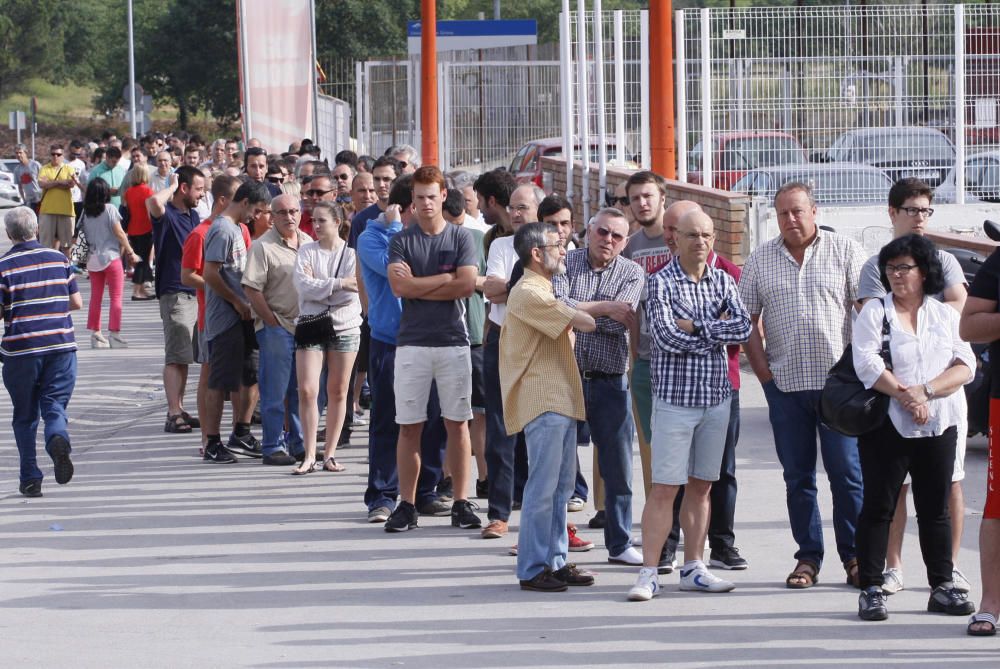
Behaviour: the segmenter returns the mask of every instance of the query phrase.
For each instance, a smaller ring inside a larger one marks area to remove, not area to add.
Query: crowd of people
[[[569,562],[568,553],[593,549],[566,516],[592,499],[610,562],[638,569],[627,599],[644,602],[660,594],[659,575],[679,571],[679,589],[723,594],[736,586],[716,572],[749,568],[734,539],[741,347],[764,392],[786,487],[789,524],[797,549],[785,586],[802,590],[816,585],[826,557],[816,478],[820,456],[832,490],[836,551],[848,584],[860,589],[858,615],[866,621],[888,618],[886,597],[904,588],[901,555],[907,488],[912,487],[930,594],[927,610],[955,615],[974,614],[968,580],[956,564],[962,531],[966,406],[963,391],[978,364],[967,341],[997,341],[1000,256],[993,256],[969,288],[956,261],[924,237],[934,192],[916,178],[895,183],[887,202],[895,239],[870,259],[856,240],[819,227],[810,186],[789,182],[773,198],[780,234],[753,250],[742,269],[714,252],[714,220],[693,201],[668,202],[666,181],[653,171],[635,171],[588,222],[576,221],[570,202],[498,169],[475,175],[422,166],[417,150],[403,144],[374,159],[342,150],[329,165],[309,140],[272,155],[253,139],[246,143],[151,135],[138,141],[108,137],[98,146],[51,146],[51,162],[35,170],[22,149],[24,206],[5,217],[12,248],[0,261],[0,292],[4,304],[3,375],[13,403],[22,495],[42,495],[35,441],[39,418],[60,485],[73,477],[65,410],[75,379],[75,343],[69,311],[83,307],[76,282],[85,275],[92,285],[87,324],[93,348],[127,347],[121,328],[124,280],[131,274],[134,301],[157,300],[163,327],[167,433],[200,433],[200,455],[208,464],[233,464],[247,456],[297,475],[345,470],[335,453],[370,405],[366,520],[394,534],[418,528],[422,517],[449,516],[452,525],[494,540],[509,534],[512,513],[520,509],[516,571],[521,589],[550,593],[595,583],[594,575]],[[828,372],[850,343],[858,379],[892,398],[884,424],[857,439],[835,432],[820,419],[817,406]],[[968,626],[969,634],[994,634],[1000,597],[996,558],[1000,498],[989,494],[982,526],[983,604]],[[633,536],[633,442],[638,444],[645,497],[640,548]],[[594,443],[594,475],[589,484],[580,467],[578,445]],[[195,414],[186,409],[189,367],[200,364]],[[106,337],[101,327],[104,288],[111,298]],[[225,401],[232,405],[232,424],[222,425]],[[485,522],[473,497],[486,500]],[[676,560],[682,530],[685,559]],[[262,436],[250,429],[258,412]]]

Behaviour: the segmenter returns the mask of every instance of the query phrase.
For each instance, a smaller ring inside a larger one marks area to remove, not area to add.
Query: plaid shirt
[[[851,339],[851,311],[858,294],[859,275],[866,258],[865,250],[853,239],[818,229],[816,239],[806,250],[801,268],[786,248],[781,235],[766,242],[752,252],[744,267],[740,282],[741,297],[751,315],[760,315],[763,323],[768,363],[778,388],[785,393],[822,389],[829,370],[840,357]]]
[[[587,247],[570,251],[566,257],[566,283],[553,281],[556,298],[577,309],[579,303],[601,301],[620,301],[629,303],[634,310],[638,303],[645,276],[643,269],[637,263],[620,256],[615,257],[606,268],[596,270],[591,267]],[[611,374],[624,374],[627,368],[628,358],[628,331],[625,325],[608,317],[596,318],[597,329],[590,333],[576,332],[575,355],[580,371],[593,371]]]
[[[651,374],[652,386],[657,398],[672,405],[688,407],[703,407],[716,406],[730,396],[732,388],[728,375],[727,345],[747,341],[751,328],[749,314],[743,305],[734,280],[723,270],[706,267],[702,279],[695,283],[686,275],[679,261],[675,260],[649,278],[646,311],[652,343],[651,352]],[[696,335],[686,333],[676,325],[677,318],[701,322],[701,332]],[[728,312],[728,319],[719,319],[724,312]]]

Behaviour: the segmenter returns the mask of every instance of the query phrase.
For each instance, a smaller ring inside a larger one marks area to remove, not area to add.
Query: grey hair
[[[475,177],[471,172],[464,170],[454,170],[445,175],[450,187],[460,190],[464,189],[466,187],[473,186],[475,181]]]
[[[815,206],[816,204],[811,185],[797,181],[791,181],[782,185],[776,192],[773,199],[773,203],[776,203],[778,198],[782,195],[786,193],[798,191],[803,192],[807,197],[811,206]]]
[[[543,189],[533,184],[520,184],[513,190],[517,190],[523,188],[530,188],[535,201],[536,207],[545,199],[546,195]]]
[[[591,225],[597,222],[598,219],[602,217],[609,217],[621,219],[627,223],[627,219],[624,213],[615,207],[602,207],[591,219]]]
[[[413,146],[406,144],[393,146],[389,155],[394,158],[401,154],[407,154],[406,162],[415,168],[421,167],[422,163],[418,152]]]
[[[6,232],[9,239],[15,243],[29,241],[36,238],[38,229],[37,217],[34,211],[29,207],[21,206],[10,210],[6,215],[4,220]]]
[[[14,146],[15,152],[23,149],[26,153],[28,150],[27,146],[23,143],[19,143]]]
[[[536,248],[543,248],[547,243],[546,234],[558,234],[558,230],[553,225],[548,223],[535,222],[522,225],[514,235],[514,248],[525,269],[532,261],[531,251]]]

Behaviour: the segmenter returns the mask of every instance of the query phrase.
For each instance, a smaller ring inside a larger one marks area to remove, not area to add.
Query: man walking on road
[[[71,266],[64,255],[42,246],[37,240],[37,217],[28,207],[17,207],[5,216],[6,233],[14,245],[0,260],[0,302],[3,308],[4,334],[0,344],[0,354],[3,360],[2,377],[12,402],[12,426],[20,460],[20,493],[26,497],[40,497],[43,475],[37,464],[36,442],[39,419],[44,422],[45,448],[53,460],[56,483],[65,484],[71,480],[74,470],[70,457],[71,448],[67,425],[66,409],[75,385],[77,360],[73,324],[69,312],[81,308],[82,300]]]

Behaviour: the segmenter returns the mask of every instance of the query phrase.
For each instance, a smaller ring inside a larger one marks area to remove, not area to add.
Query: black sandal
[[[187,434],[192,431],[192,426],[187,422],[182,414],[172,415],[168,414],[164,428],[164,431],[168,433],[178,433]]]
[[[192,428],[200,428],[200,420],[187,412],[182,410],[181,415],[186,423]]]

